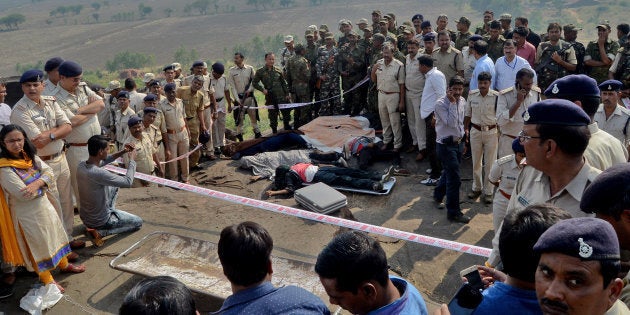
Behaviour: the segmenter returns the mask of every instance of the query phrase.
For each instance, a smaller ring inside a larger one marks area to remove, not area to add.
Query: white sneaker
[[[421,181],[420,183],[428,186],[436,186],[439,180],[440,179],[436,179],[428,178],[426,179]]]

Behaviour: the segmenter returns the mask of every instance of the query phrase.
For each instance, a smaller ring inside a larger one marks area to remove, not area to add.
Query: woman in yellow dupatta
[[[48,194],[48,185],[54,182],[53,173],[49,166],[36,156],[36,149],[22,128],[16,125],[6,125],[0,132],[0,197],[0,238],[2,242],[3,258],[7,263],[16,266],[26,266],[28,270],[37,272],[41,281],[45,284],[56,284],[60,291],[64,292],[63,288],[54,281],[50,271],[58,266],[62,272],[79,273],[85,271],[85,266],[69,264],[66,257],[71,251],[68,239],[60,219],[54,207],[49,198],[54,198]]]

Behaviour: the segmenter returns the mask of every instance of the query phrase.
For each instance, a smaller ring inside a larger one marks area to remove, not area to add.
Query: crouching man
[[[89,159],[78,164],[77,179],[79,183],[80,207],[80,217],[87,229],[88,236],[92,237],[95,246],[103,246],[102,237],[114,234],[136,231],[140,229],[143,222],[140,217],[115,208],[116,201],[119,187],[128,188],[132,186],[136,168],[136,150],[132,144],[126,144],[123,149],[112,155],[108,155],[108,138],[101,135],[94,135],[88,141]],[[120,157],[127,152],[129,161],[127,167],[127,172],[123,177],[101,168]]]

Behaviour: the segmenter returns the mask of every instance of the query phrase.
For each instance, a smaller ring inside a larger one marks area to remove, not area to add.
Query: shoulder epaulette
[[[533,86],[531,89],[531,90],[536,92],[541,93],[541,89],[537,86]]]
[[[475,94],[479,94],[480,93],[479,89],[473,89],[475,90],[471,90],[469,91],[469,95]]]
[[[514,90],[514,86],[511,86],[511,87],[504,89],[499,92],[501,94],[506,94]]]
[[[502,157],[497,160],[498,165],[502,165],[508,163],[514,159],[514,156],[512,155],[509,155]]]

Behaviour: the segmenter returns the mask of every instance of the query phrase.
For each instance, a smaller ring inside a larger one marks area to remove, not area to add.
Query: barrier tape
[[[351,88],[338,95],[333,96],[325,99],[313,102],[297,103],[292,103],[278,104],[278,109],[287,109],[305,106],[319,103],[327,101],[332,99],[339,98],[344,95],[356,89],[370,80],[371,79],[367,76],[360,81]],[[254,107],[252,106],[248,107],[248,109],[275,109],[275,106],[271,105],[261,106]]]
[[[490,256],[491,249],[432,237],[393,229],[359,222],[335,217],[299,209],[222,192],[166,179],[141,173],[136,173],[134,177],[147,181],[199,194],[205,196],[229,202],[257,208],[273,212],[338,226],[408,241],[445,249],[486,257]],[[126,174],[126,169],[124,169],[107,164],[104,168],[119,174]]]
[[[202,144],[198,144],[194,149],[186,153],[168,161],[159,162],[161,163],[159,164],[165,164],[173,162],[186,158],[196,151],[200,149],[203,145]]]

